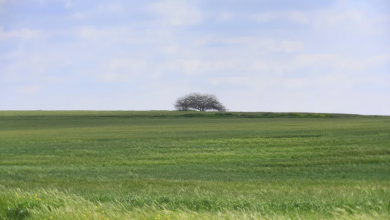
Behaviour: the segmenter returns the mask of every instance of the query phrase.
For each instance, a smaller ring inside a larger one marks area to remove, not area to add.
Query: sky
[[[0,0],[0,110],[174,110],[173,102],[178,98],[192,92],[215,94],[229,111],[298,112],[347,113],[371,115],[390,115],[390,0],[331,0],[323,1],[301,0],[107,0],[82,1],[78,0]]]

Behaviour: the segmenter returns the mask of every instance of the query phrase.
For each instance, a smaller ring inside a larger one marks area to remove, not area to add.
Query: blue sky
[[[173,110],[173,103],[179,97],[191,92],[212,93],[231,111],[318,112],[390,115],[390,0],[339,0],[335,1],[289,0],[280,1],[270,0],[112,0],[108,1],[42,0],[0,0],[0,110]]]

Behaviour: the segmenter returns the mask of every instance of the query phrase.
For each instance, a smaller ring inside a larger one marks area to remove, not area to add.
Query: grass
[[[154,111],[147,112],[125,111],[0,111],[0,217],[7,219],[114,219],[324,219],[389,219],[390,210],[390,117],[326,114],[290,113],[237,113]]]

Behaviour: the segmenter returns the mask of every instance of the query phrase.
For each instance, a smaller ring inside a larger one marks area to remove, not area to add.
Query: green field
[[[378,116],[290,113],[235,113],[156,111],[141,112],[127,111],[0,111],[0,219],[206,219],[390,219],[390,117]]]

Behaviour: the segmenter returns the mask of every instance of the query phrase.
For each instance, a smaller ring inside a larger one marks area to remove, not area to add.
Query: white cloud
[[[218,16],[217,20],[218,18],[218,21],[223,22],[232,20],[234,17],[232,13],[228,13],[224,12],[226,13],[222,13]]]
[[[106,45],[115,46],[120,48],[126,45],[146,45],[159,44],[159,46],[164,46],[167,50],[172,52],[173,47],[169,49],[166,47],[172,46],[171,44],[174,39],[173,34],[163,28],[148,29],[134,30],[138,28],[138,25],[133,26],[129,26],[125,27],[111,27],[107,28],[99,27],[79,27],[72,29],[60,31],[60,32],[56,34],[63,35],[73,35],[78,40],[83,41],[90,44],[97,43],[100,45],[98,46]]]
[[[302,54],[295,57],[290,64],[292,68],[313,67],[320,69],[326,69],[344,71],[344,74],[350,73],[355,74],[366,71],[369,69],[372,69],[379,65],[390,64],[390,55],[379,55],[360,59],[356,58],[349,58],[344,55],[338,54]]]
[[[287,53],[291,53],[303,51],[305,48],[303,42],[294,40],[279,40],[267,39],[251,37],[237,37],[235,38],[229,38],[222,40],[223,43],[228,44],[233,44],[231,45],[237,44],[237,45],[259,50],[264,54],[269,53],[276,53],[280,52]]]
[[[69,18],[75,20],[79,20],[81,21],[88,18],[99,17],[111,16],[113,15],[117,16],[124,13],[125,11],[126,6],[125,6],[119,2],[108,2],[110,3],[100,4],[96,4],[96,6],[95,7],[84,10],[75,11]],[[66,2],[65,3],[65,8],[69,9],[73,7],[73,2],[69,1],[68,1]]]
[[[322,87],[335,88],[352,88],[361,84],[364,84],[376,87],[381,86],[385,86],[389,81],[389,76],[384,72],[377,71],[383,69],[385,64],[390,64],[390,60],[388,56],[376,56],[358,59],[354,59],[338,54],[300,54],[291,59],[280,62],[272,60],[263,60],[259,59],[252,62],[251,68],[254,73],[255,78],[260,81],[269,81],[265,86],[272,86],[269,80],[274,78],[278,83],[273,86],[282,85],[283,88],[296,88],[301,87],[306,89],[311,88],[315,90]],[[366,74],[370,72],[375,74]]]
[[[151,4],[151,11],[161,16],[161,21],[165,24],[176,26],[187,25],[193,25],[202,22],[202,16],[200,11],[196,5],[194,5],[194,1],[184,0],[164,0],[159,2]]]
[[[369,58],[368,58],[367,62],[369,63],[367,64],[374,65],[379,65],[390,64],[390,55],[376,55],[378,56],[373,56]]]
[[[69,18],[75,20],[81,20],[86,18],[90,16],[90,14],[86,12],[76,12],[69,17]]]
[[[386,20],[382,15],[378,15],[374,16],[368,14],[367,12],[355,9],[345,10],[330,9],[326,10],[320,10],[310,15],[311,19],[311,23],[315,28],[320,29],[331,29],[342,28],[343,31],[351,30],[355,32],[367,34],[377,33],[383,29],[383,25]]]
[[[255,83],[252,77],[238,76],[226,76],[222,77],[213,77],[206,80],[207,82],[208,83],[214,86],[227,85],[232,86],[230,85],[237,86],[245,86],[243,87],[253,86]]]
[[[16,89],[17,93],[19,93],[25,95],[30,95],[37,92],[41,89],[41,85],[30,85],[26,86],[21,86]]]
[[[66,0],[65,3],[64,7],[67,9],[69,9],[73,7],[73,2],[70,0]]]
[[[100,75],[101,80],[108,82],[113,81],[118,81],[122,82],[132,80],[146,73],[145,71],[148,70],[147,66],[147,62],[143,60],[138,60],[131,58],[117,58],[112,60],[111,60],[104,64],[100,65],[97,71],[102,72]]]
[[[78,30],[79,36],[88,40],[96,40],[100,38],[103,34],[108,34],[93,28],[81,28]]]
[[[278,48],[276,49],[282,52],[290,53],[303,51],[305,48],[303,42],[299,41],[287,40],[283,40],[282,42],[281,40],[279,47],[275,47]]]
[[[343,8],[341,9],[335,6],[330,8],[314,10],[315,11],[273,11],[252,15],[252,18],[258,22],[270,22],[281,21],[304,25],[308,25],[316,28],[326,30],[338,28],[341,28],[345,30],[351,30],[362,33],[375,33],[379,31],[383,31],[384,28],[390,24],[390,16],[385,14],[372,15],[365,11],[364,10]]]
[[[13,30],[6,32],[2,26],[0,29],[0,40],[12,38],[32,39],[35,38],[42,36],[42,34],[39,30],[35,30],[26,28],[21,29]]]
[[[206,75],[214,73],[222,72],[233,69],[238,66],[234,63],[227,61],[215,59],[216,60],[194,59],[176,59],[166,64],[162,65],[162,69],[168,72],[177,72],[188,76],[201,75]]]
[[[253,17],[256,21],[261,22],[267,22],[279,20],[284,20],[298,24],[308,24],[309,22],[309,18],[306,13],[299,11],[289,11],[279,12],[276,11],[272,12],[267,12],[259,14],[253,15]]]
[[[341,60],[342,56],[339,54],[302,54],[297,56],[296,56],[293,61],[294,65],[299,67],[310,66],[318,66],[331,65],[335,63],[339,63]]]

